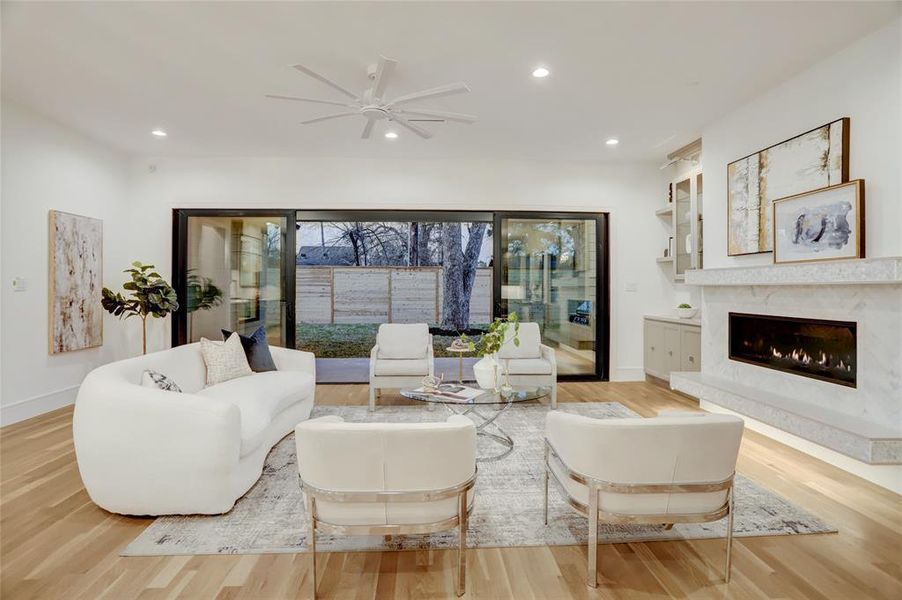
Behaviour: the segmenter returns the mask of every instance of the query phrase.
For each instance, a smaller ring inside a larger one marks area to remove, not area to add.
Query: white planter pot
[[[685,319],[694,317],[697,314],[698,310],[697,308],[677,308],[676,311],[678,316]]]
[[[501,371],[499,363],[492,356],[488,356],[483,358],[473,365],[473,370],[476,381],[480,388],[485,389],[496,389],[500,381],[496,381],[496,377],[501,378]]]

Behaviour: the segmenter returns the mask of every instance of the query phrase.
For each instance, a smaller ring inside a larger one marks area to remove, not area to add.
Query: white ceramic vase
[[[500,365],[496,359],[492,356],[486,356],[473,365],[473,370],[476,381],[480,388],[485,389],[497,389],[501,382],[497,380],[501,377],[501,370]]]

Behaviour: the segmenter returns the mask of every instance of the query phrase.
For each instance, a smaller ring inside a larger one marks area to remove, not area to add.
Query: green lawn
[[[369,357],[371,349],[375,343],[378,324],[298,324],[296,342],[298,349],[311,352],[320,358],[336,358]],[[458,355],[444,351],[456,336],[444,335],[435,335],[433,341],[435,357],[455,357]]]

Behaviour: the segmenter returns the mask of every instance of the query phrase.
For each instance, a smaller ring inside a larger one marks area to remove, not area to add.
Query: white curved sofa
[[[80,387],[75,407],[73,431],[77,461],[85,487],[94,503],[111,512],[132,515],[193,514],[218,514],[226,512],[260,477],[264,460],[271,448],[311,414],[315,393],[315,361],[312,353],[272,347],[271,352],[278,370],[250,375],[205,388],[206,370],[198,342],[105,365],[90,372]],[[182,393],[140,386],[145,368],[159,371],[178,383]]]

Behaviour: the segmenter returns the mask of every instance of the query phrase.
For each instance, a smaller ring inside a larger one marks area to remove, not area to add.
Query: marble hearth
[[[902,257],[741,268],[688,271],[685,283],[701,287],[702,373],[676,373],[671,375],[671,387],[715,406],[737,413],[867,465],[902,465]],[[729,359],[728,322],[730,312],[857,322],[857,388],[841,385]],[[899,476],[902,481],[902,467],[897,467]]]

